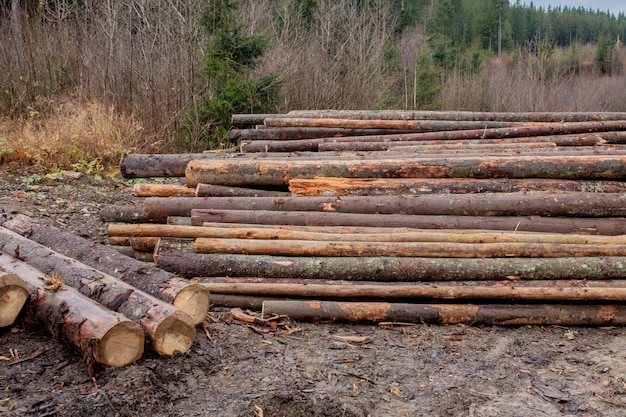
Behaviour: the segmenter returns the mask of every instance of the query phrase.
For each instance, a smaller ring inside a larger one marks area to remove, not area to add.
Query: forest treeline
[[[105,139],[102,149],[147,148],[151,150],[193,150],[221,146],[229,125],[230,114],[240,112],[281,112],[293,109],[348,108],[446,109],[496,111],[626,111],[621,40],[626,39],[626,16],[588,8],[544,8],[518,1],[494,0],[53,0],[0,0],[0,113],[8,116],[0,133],[0,162],[20,153],[6,151],[23,147],[32,160],[45,151],[47,156],[57,153],[48,139],[48,149],[41,150],[42,138],[56,137],[59,147],[75,146],[77,158],[90,159],[85,153],[96,137],[120,137],[127,141],[112,147]],[[21,129],[20,143],[11,132]],[[57,133],[46,131],[58,121]]]

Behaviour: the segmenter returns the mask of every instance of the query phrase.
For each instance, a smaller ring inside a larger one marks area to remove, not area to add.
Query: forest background
[[[511,112],[520,111],[626,111],[626,83],[622,42],[626,37],[626,16],[586,8],[544,8],[503,0],[0,0],[0,164],[15,166],[39,165],[55,169],[74,169],[99,176],[113,170],[124,152],[184,152],[229,146],[226,139],[231,113],[284,112],[294,109],[426,109]]]

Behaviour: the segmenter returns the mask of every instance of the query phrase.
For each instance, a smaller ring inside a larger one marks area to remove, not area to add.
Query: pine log
[[[183,353],[188,350],[195,336],[194,323],[190,316],[181,310],[144,292],[118,279],[56,252],[49,248],[0,226],[0,251],[27,263],[48,275],[58,275],[66,285],[76,288],[81,293],[109,309],[120,313],[142,326],[153,350],[160,355],[169,356],[178,351]]]
[[[144,333],[140,325],[130,320],[126,316],[112,311],[91,300],[70,287],[58,290],[47,289],[46,274],[23,262],[0,252],[0,269],[23,277],[25,294],[30,294],[30,302],[27,308],[31,317],[35,318],[54,338],[66,340],[84,356],[104,365],[116,367],[128,365],[141,357],[144,347]]]
[[[290,179],[324,177],[367,178],[528,178],[620,180],[626,177],[626,156],[527,156],[405,159],[368,161],[364,160],[315,161],[299,160],[284,161],[272,160],[242,160],[238,162],[213,160],[193,160],[187,165],[186,178],[188,186],[195,186],[199,183],[208,183],[220,185],[253,186],[287,186]]]
[[[402,141],[394,142],[330,142],[320,143],[317,148],[318,152],[337,151],[386,151],[392,148],[396,151],[432,153],[434,151],[441,152],[445,150],[452,151],[479,152],[501,152],[522,151],[532,149],[541,149],[546,151],[546,148],[556,148],[557,144],[553,141],[545,141],[529,140],[527,141],[503,140],[492,139],[483,141],[483,143],[472,143],[469,141],[464,141],[467,143],[445,142],[435,145],[430,145],[417,141],[406,142]]]
[[[486,243],[509,242],[575,244],[594,244],[598,245],[607,244],[626,244],[626,235],[614,236],[602,236],[567,234],[510,232],[485,230],[468,232],[423,230],[417,230],[401,232],[361,233],[343,233],[297,230],[258,228],[245,227],[235,228],[140,224],[109,224],[108,229],[109,236],[129,236],[133,250],[153,251],[160,237],[181,238],[217,238],[240,239],[277,240],[297,240],[349,242],[440,242],[467,243]],[[133,240],[146,241],[155,243],[144,249],[132,245]]]
[[[223,294],[215,294],[215,297],[211,296],[211,302],[213,307],[236,308],[240,308],[243,310],[262,311],[262,302],[274,298],[270,297],[244,296],[239,295]]]
[[[584,217],[613,217],[626,215],[626,194],[617,193],[565,192],[536,192],[528,193],[507,193],[450,194],[448,195],[436,194],[388,196],[303,197],[287,197],[283,198],[263,197],[221,197],[191,198],[187,197],[149,198],[145,200],[145,215],[164,222],[167,216],[188,216],[193,213],[198,214],[207,209],[281,211],[306,212],[306,211],[373,214],[444,215],[475,216],[509,216]]]
[[[482,243],[478,244],[441,242],[349,242],[294,240],[264,240],[197,238],[195,242],[195,251],[199,253],[215,253],[283,256],[308,256],[319,257],[330,256],[369,257],[386,256],[409,257],[444,257],[475,258],[479,257],[490,258],[521,257],[579,257],[602,256],[626,256],[626,245],[565,244],[543,243]]]
[[[293,179],[289,181],[289,187],[293,196],[375,196],[414,195],[444,193],[455,194],[478,193],[508,193],[538,191],[546,191],[557,192],[562,191],[575,192],[626,193],[626,182],[620,181],[565,180],[543,179],[480,179],[458,178],[453,179],[441,178],[424,179],[386,178],[372,178],[354,179],[320,177],[312,179]]]
[[[140,197],[167,197],[180,195],[195,196],[195,189],[187,187],[183,185],[169,184],[134,184],[133,189],[134,195]]]
[[[135,251],[146,252],[152,252],[158,243],[158,236],[152,237],[143,237],[129,236],[129,241],[130,245]]]
[[[20,312],[29,295],[29,289],[23,279],[18,274],[8,272],[0,263],[0,327],[4,327],[12,325]]]
[[[188,216],[168,216],[167,221],[166,219],[166,224],[177,225],[191,226],[191,218]]]
[[[262,197],[260,196],[269,197],[274,197],[289,196],[290,192],[280,191],[276,191],[260,189],[256,189],[237,187],[224,186],[208,184],[198,184],[195,191],[195,196],[200,197]]]
[[[194,252],[193,242],[182,242],[171,239],[162,239],[155,254],[155,261],[159,267],[189,278],[222,276],[243,277],[321,279],[325,280],[388,281],[410,282],[423,281],[501,280],[508,279],[520,279],[524,280],[541,279],[559,280],[566,279],[591,280],[602,279],[626,279],[626,258],[616,257],[536,258],[431,258],[405,257],[285,257],[262,255],[220,254],[200,254]]]
[[[233,129],[228,132],[229,140],[234,143],[242,141],[271,140],[284,140],[305,139],[325,137],[359,136],[376,135],[381,135],[394,133],[398,133],[397,130],[381,129],[355,129],[333,128],[278,128],[274,129],[268,128],[263,129]]]
[[[207,158],[209,159],[222,158],[233,151],[222,151],[220,152],[192,153],[184,154],[124,154],[120,162],[120,173],[125,178],[173,177],[184,177],[185,167],[190,160]]]
[[[125,223],[127,222],[132,223],[150,221],[151,219],[146,218],[143,206],[134,206],[129,205],[125,206],[117,205],[109,205],[101,208],[99,213],[102,220],[106,222],[121,222]]]
[[[275,225],[374,227],[404,227],[422,229],[477,229],[561,233],[612,235],[626,234],[626,218],[595,218],[520,216],[457,216],[381,214],[340,213],[336,212],[304,212],[249,210],[192,210],[191,217],[193,225],[202,225],[207,222],[258,224]]]
[[[275,300],[263,302],[262,316],[285,315],[295,320],[306,321],[391,322],[399,322],[437,324],[459,324],[512,325],[516,326],[525,325],[602,326],[626,324],[626,305],[589,305],[501,304],[469,305],[445,304],[414,304],[392,303],[315,301]]]
[[[388,129],[392,130],[425,131],[467,130],[471,129],[504,128],[519,126],[529,126],[528,122],[473,121],[424,120],[391,120],[373,119],[365,120],[349,119],[327,118],[284,118],[272,117],[264,119],[264,125],[269,128],[285,128],[289,127],[310,128],[336,128],[359,129]]]
[[[75,259],[96,269],[120,279],[136,288],[174,305],[190,316],[195,324],[199,324],[205,319],[209,301],[209,295],[205,289],[182,278],[140,261],[131,259],[121,254],[112,248],[85,240],[85,239],[23,215],[0,210],[0,225],[17,232],[68,257]]]
[[[232,122],[235,126],[263,124],[266,118],[333,118],[366,120],[371,119],[394,120],[431,120],[482,121],[537,122],[572,122],[593,121],[626,120],[626,113],[617,112],[492,112],[446,111],[421,111],[399,110],[324,110],[320,111],[302,110],[295,110],[285,114],[232,114]]]
[[[199,281],[213,294],[250,295],[260,297],[308,298],[313,299],[323,298],[386,299],[446,299],[450,300],[469,299],[497,299],[555,301],[626,301],[626,280],[601,280],[581,282],[577,280],[487,281],[444,281],[407,283],[387,282],[332,281],[299,279],[251,278],[203,278]]]

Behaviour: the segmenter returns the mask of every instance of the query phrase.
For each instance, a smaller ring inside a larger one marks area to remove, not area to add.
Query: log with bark
[[[359,178],[530,178],[616,180],[626,179],[626,156],[531,156],[444,158],[409,158],[390,160],[334,160],[326,161],[304,160],[242,160],[235,162],[227,160],[193,160],[188,163],[186,171],[187,185],[193,187],[200,183],[207,183],[219,185],[252,186],[287,186],[290,179],[301,178],[330,177]]]
[[[399,132],[397,130],[381,129],[355,129],[333,128],[278,128],[274,129],[268,128],[263,129],[231,129],[228,134],[230,142],[236,143],[243,141],[270,140],[289,140],[328,137],[361,136],[390,134]]]
[[[84,356],[105,366],[119,367],[127,365],[139,359],[143,353],[145,338],[144,333],[140,325],[130,320],[122,314],[111,311],[81,294],[75,288],[54,288],[51,277],[29,265],[0,252],[0,269],[23,277],[26,294],[30,294],[30,302],[27,307],[28,314],[40,324],[54,337],[68,342]],[[56,286],[61,285],[57,277]]]
[[[431,141],[418,142],[420,141],[413,141],[407,142],[403,141],[393,142],[388,141],[378,142],[330,142],[320,143],[317,148],[318,152],[377,151],[386,151],[392,148],[396,151],[412,152],[417,153],[430,153],[434,151],[441,152],[445,150],[451,151],[502,152],[521,151],[531,149],[536,149],[557,148],[557,143],[553,141],[547,141],[535,140],[538,138],[524,138],[528,140],[498,139],[455,141],[438,142],[438,144],[427,144]]]
[[[178,351],[184,353],[189,349],[195,336],[195,329],[193,320],[187,313],[136,288],[110,275],[92,268],[5,228],[0,226],[0,251],[27,263],[46,274],[59,276],[65,284],[74,288],[105,307],[124,315],[142,326],[151,347],[160,355],[169,356]]]
[[[320,279],[327,280],[380,281],[398,281],[402,282],[433,281],[488,280],[520,279],[524,280],[541,279],[559,280],[566,279],[591,280],[600,279],[626,279],[626,258],[616,257],[537,258],[430,258],[408,257],[286,257],[263,255],[219,254],[202,254],[194,252],[193,241],[163,238],[160,242],[155,253],[155,262],[159,267],[189,278],[222,276],[245,277]]]
[[[199,238],[195,239],[195,251],[199,253],[235,254],[320,257],[328,256],[371,257],[383,256],[406,257],[467,258],[546,257],[626,256],[626,245],[616,244],[601,245],[593,244],[526,243],[477,243],[423,242],[352,242],[293,240],[265,240]]]
[[[278,225],[326,226],[371,227],[402,227],[422,229],[478,229],[558,233],[595,234],[612,236],[626,234],[626,218],[622,217],[602,218],[518,216],[461,216],[382,214],[341,213],[335,212],[306,212],[250,210],[212,210],[192,210],[191,216],[192,224],[199,226],[209,222]]]
[[[209,303],[209,296],[206,290],[200,286],[141,261],[128,258],[112,248],[88,241],[80,237],[52,226],[23,215],[0,209],[0,225],[17,232],[26,237],[68,257],[72,258],[110,275],[114,276],[139,289],[179,308],[190,316],[195,324],[199,324],[205,319]]]
[[[442,281],[409,283],[385,282],[334,281],[298,279],[254,278],[232,278],[203,278],[199,280],[211,293],[254,296],[261,297],[295,298],[376,299],[380,300],[391,299],[444,299],[448,300],[473,299],[494,300],[498,299],[552,301],[606,301],[621,302],[626,301],[626,280],[601,280],[589,281],[567,280],[539,280],[525,281],[521,280],[487,281]]]
[[[440,193],[462,194],[469,193],[506,193],[540,191],[560,191],[583,192],[618,193],[626,193],[626,182],[620,181],[565,180],[543,179],[480,179],[458,178],[453,179],[441,178],[424,179],[384,178],[371,178],[355,179],[319,177],[312,179],[293,179],[289,181],[289,187],[293,196],[373,196],[396,195],[414,195]]]
[[[18,274],[8,272],[0,263],[0,327],[4,327],[12,325],[19,314],[24,304],[28,298],[29,290],[25,282]]]
[[[626,306],[620,304],[614,305],[602,305],[490,304],[475,305],[465,304],[415,304],[393,303],[317,301],[274,300],[263,302],[262,316],[285,315],[295,320],[305,321],[398,322],[436,324],[459,324],[514,325],[608,326],[626,324]]]
[[[262,197],[260,196],[269,197],[289,196],[290,192],[248,188],[224,186],[208,184],[198,184],[195,191],[195,196],[200,197]]]
[[[222,210],[248,210],[304,212],[308,211],[342,213],[431,215],[484,216],[608,217],[626,216],[626,194],[617,193],[567,192],[518,192],[514,193],[443,194],[386,196],[302,197],[286,197],[282,198],[266,197],[221,197],[191,198],[187,197],[147,198],[144,204],[146,215],[153,219],[164,221],[167,216],[189,216],[192,212],[199,213],[207,209]]]
[[[120,173],[125,178],[173,177],[184,177],[185,166],[190,160],[206,158],[210,159],[219,158],[223,158],[234,154],[234,150],[224,150],[226,151],[199,153],[175,154],[140,154],[132,153],[123,155],[120,162]]]
[[[518,127],[526,127],[531,124],[527,122],[476,121],[421,120],[393,120],[371,119],[366,120],[329,118],[289,118],[271,117],[264,120],[264,125],[269,128],[285,128],[289,127],[306,128],[334,128],[357,129],[383,129],[413,131],[438,131],[461,130]],[[619,125],[619,121],[614,123]]]

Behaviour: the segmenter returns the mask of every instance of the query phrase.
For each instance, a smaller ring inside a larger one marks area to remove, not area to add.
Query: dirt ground
[[[254,327],[233,320],[228,310],[211,309],[204,328],[199,328],[195,342],[186,354],[164,359],[148,352],[133,365],[116,369],[90,368],[77,353],[27,323],[22,316],[14,326],[0,329],[0,416],[252,416],[477,416],[626,416],[626,332],[624,328],[579,328],[527,326],[513,328],[470,326],[410,326],[380,327],[376,325],[314,324],[285,320],[276,330]],[[140,199],[133,197],[128,184],[99,181],[84,175],[48,175],[44,172],[0,169],[0,206],[9,207],[101,243],[107,243],[104,225],[98,217],[98,208],[105,204],[140,204]]]

